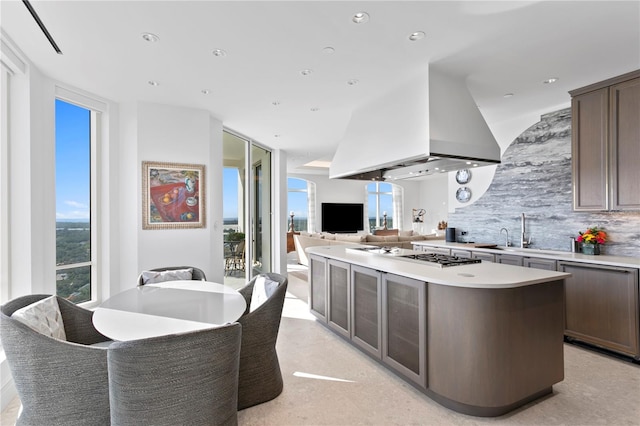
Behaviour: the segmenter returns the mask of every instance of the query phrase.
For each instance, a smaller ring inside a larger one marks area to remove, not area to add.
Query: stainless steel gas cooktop
[[[421,261],[436,265],[442,267],[448,267],[469,264],[481,263],[481,259],[462,258],[455,256],[442,254],[430,253],[423,253],[419,254],[415,254],[400,256],[400,257],[408,259]]]

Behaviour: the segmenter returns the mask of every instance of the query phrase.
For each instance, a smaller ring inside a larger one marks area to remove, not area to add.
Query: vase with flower
[[[579,234],[579,235],[576,239],[581,245],[581,250],[583,254],[596,255],[600,255],[600,246],[606,242],[607,236],[606,232],[602,229],[597,227],[590,227],[584,232]]]

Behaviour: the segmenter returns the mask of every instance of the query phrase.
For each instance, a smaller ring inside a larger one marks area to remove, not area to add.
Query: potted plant
[[[576,239],[581,245],[581,250],[583,254],[598,255],[600,254],[600,245],[605,243],[607,236],[606,232],[602,229],[597,227],[590,227],[584,232],[579,234],[579,235]]]

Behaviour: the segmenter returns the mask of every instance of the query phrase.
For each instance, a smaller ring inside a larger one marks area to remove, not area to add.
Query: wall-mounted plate
[[[467,187],[462,187],[457,190],[456,194],[456,198],[459,202],[464,203],[468,202],[470,200],[471,196],[471,190]]]
[[[467,169],[462,169],[457,171],[456,176],[456,180],[458,184],[464,184],[468,183],[471,179],[471,171]]]

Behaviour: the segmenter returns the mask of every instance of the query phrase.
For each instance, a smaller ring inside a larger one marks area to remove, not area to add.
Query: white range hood
[[[340,142],[330,167],[330,178],[382,180],[406,179],[465,168],[476,167],[500,163],[500,148],[475,103],[462,79],[451,77],[430,67],[428,71],[392,90],[354,111],[344,136]]]

